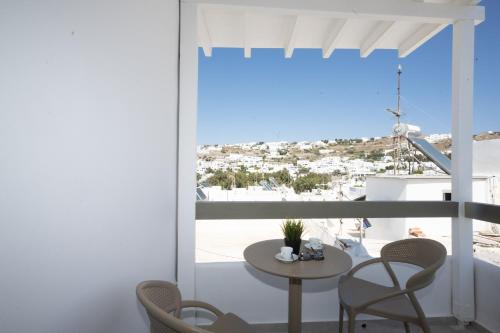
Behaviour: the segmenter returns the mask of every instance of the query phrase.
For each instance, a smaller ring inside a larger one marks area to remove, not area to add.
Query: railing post
[[[459,202],[459,212],[458,217],[452,219],[452,310],[455,317],[462,322],[469,322],[474,320],[475,316],[474,282],[473,239],[473,228],[471,219],[465,217],[464,205],[465,201],[472,201],[472,153],[473,87],[474,53],[474,22],[470,20],[461,20],[453,23],[452,72],[452,200]]]

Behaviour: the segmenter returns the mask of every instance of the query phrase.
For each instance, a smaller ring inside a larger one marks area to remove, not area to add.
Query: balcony
[[[223,218],[226,227],[229,223],[239,224],[239,220],[244,221],[247,228],[251,223],[249,219],[262,219],[255,228],[261,232],[260,239],[266,238],[268,230],[279,227],[278,217],[297,218],[312,218],[316,221],[322,218],[342,218],[347,219],[361,216],[379,219],[387,223],[399,218],[412,218],[420,221],[438,217],[445,224],[447,219],[458,216],[458,202],[423,201],[405,202],[368,201],[366,202],[198,202],[197,207],[198,224],[213,221],[211,228]],[[286,323],[286,310],[283,306],[287,289],[286,281],[255,270],[246,264],[242,258],[242,246],[236,248],[229,246],[224,241],[244,240],[250,242],[246,237],[238,237],[232,229],[226,230],[224,226],[215,241],[215,250],[208,256],[201,252],[201,262],[196,264],[197,284],[197,295],[216,304],[226,304],[241,313],[247,313],[250,321],[262,323],[272,316],[271,323],[279,322]],[[436,326],[435,332],[448,332],[447,328],[458,325],[447,313],[451,313],[452,257],[451,239],[437,238],[447,246],[449,258],[445,265],[440,271],[433,286],[418,294],[427,315]],[[312,281],[305,285],[303,314],[306,332],[308,327],[313,330],[332,329],[337,324],[329,322],[338,310],[336,284],[337,278],[320,281]],[[480,257],[474,259],[476,286],[476,304],[478,317],[486,318],[491,310],[489,304],[495,303],[493,295],[477,294],[487,286],[479,286],[478,282],[500,277],[500,271],[496,266]],[[467,218],[497,222],[498,206],[474,203],[466,203]],[[353,251],[348,250],[355,264],[378,255],[380,248],[388,241],[364,239],[364,244],[368,250],[368,255],[359,256]],[[394,328],[391,323],[371,322],[374,318],[365,316],[360,318],[359,325],[366,322],[373,329],[392,329],[396,332],[401,331],[401,327]],[[362,277],[382,283],[388,279],[381,266]],[[243,294],[252,299],[268,299],[258,309],[238,300]],[[224,292],[229,282],[225,279],[216,279],[219,275],[231,277],[231,290],[243,290],[235,294]],[[398,275],[403,279],[416,270],[398,266]],[[284,325],[257,325],[264,331],[281,330]],[[270,222],[272,226],[264,230],[258,227]],[[482,325],[474,325],[474,329],[481,333]],[[225,258],[219,255],[230,252],[230,256]],[[251,295],[245,292],[244,290],[251,290]],[[478,315],[485,310],[485,316]],[[244,226],[242,232],[246,235]]]
[[[473,195],[472,137],[474,50],[475,27],[485,20],[485,9],[475,1],[423,0],[218,0],[148,1],[128,0],[124,1],[74,1],[4,2],[0,11],[0,35],[3,42],[0,87],[0,277],[0,332],[94,332],[98,333],[149,332],[149,319],[136,298],[135,287],[141,280],[158,279],[176,282],[185,297],[207,301],[226,311],[237,313],[261,332],[284,332],[287,328],[287,281],[255,270],[243,261],[241,242],[231,251],[224,248],[196,261],[196,224],[206,221],[215,224],[222,220],[228,232],[242,232],[241,227],[255,221],[269,228],[264,234],[255,234],[249,242],[279,236],[278,225],[285,218],[306,219],[318,224],[343,218],[351,223],[341,236],[351,233],[354,244],[360,236],[353,231],[358,218],[367,218],[376,222],[363,240],[369,256],[349,253],[355,264],[379,254],[380,245],[401,237],[413,220],[445,224],[450,236],[441,240],[448,249],[448,257],[432,285],[417,294],[435,332],[454,332],[456,326],[470,332],[500,331],[498,315],[500,268],[474,255],[474,229],[479,220],[499,225],[500,207],[479,202]],[[199,47],[205,56],[217,57],[216,48],[240,48],[242,57],[251,58],[253,49],[281,48],[286,59],[292,57],[297,48],[320,49],[322,58],[334,60],[336,49],[356,49],[364,59],[380,49],[394,50],[400,58],[408,56],[448,26],[453,27],[452,110],[453,157],[449,182],[453,201],[375,197],[386,192],[378,190],[364,202],[307,201],[197,202],[193,190],[196,186],[195,174]],[[303,283],[303,332],[335,331],[338,317],[337,278]],[[360,315],[356,331],[379,332],[400,332],[403,325]],[[205,326],[211,318],[203,312],[185,312],[188,322]],[[392,229],[391,239],[377,239],[377,227]],[[380,266],[367,273],[369,278],[385,282]],[[397,267],[398,277],[404,280],[415,270],[410,267]],[[324,240],[333,244],[335,238]]]

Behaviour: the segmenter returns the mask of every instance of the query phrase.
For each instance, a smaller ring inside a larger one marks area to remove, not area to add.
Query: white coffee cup
[[[292,255],[293,249],[294,248],[285,246],[280,248],[280,254],[283,259],[287,260],[291,260],[292,259]]]

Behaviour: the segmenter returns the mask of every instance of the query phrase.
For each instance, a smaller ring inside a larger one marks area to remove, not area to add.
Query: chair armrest
[[[353,276],[356,272],[365,267],[376,263],[383,263],[383,262],[382,258],[374,258],[360,263],[354,267],[349,271],[347,275],[349,276]]]
[[[186,301],[182,301],[180,309],[187,308],[193,308],[191,307],[198,308],[202,308],[207,310],[213,313],[218,317],[225,315],[224,314],[224,313],[214,306],[208,303],[200,301],[194,300],[184,300]]]

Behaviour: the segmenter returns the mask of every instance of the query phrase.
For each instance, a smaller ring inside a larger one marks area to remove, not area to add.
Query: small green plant
[[[293,242],[298,241],[300,240],[302,235],[304,231],[304,225],[302,221],[303,220],[286,219],[281,226],[282,231],[286,240]]]

